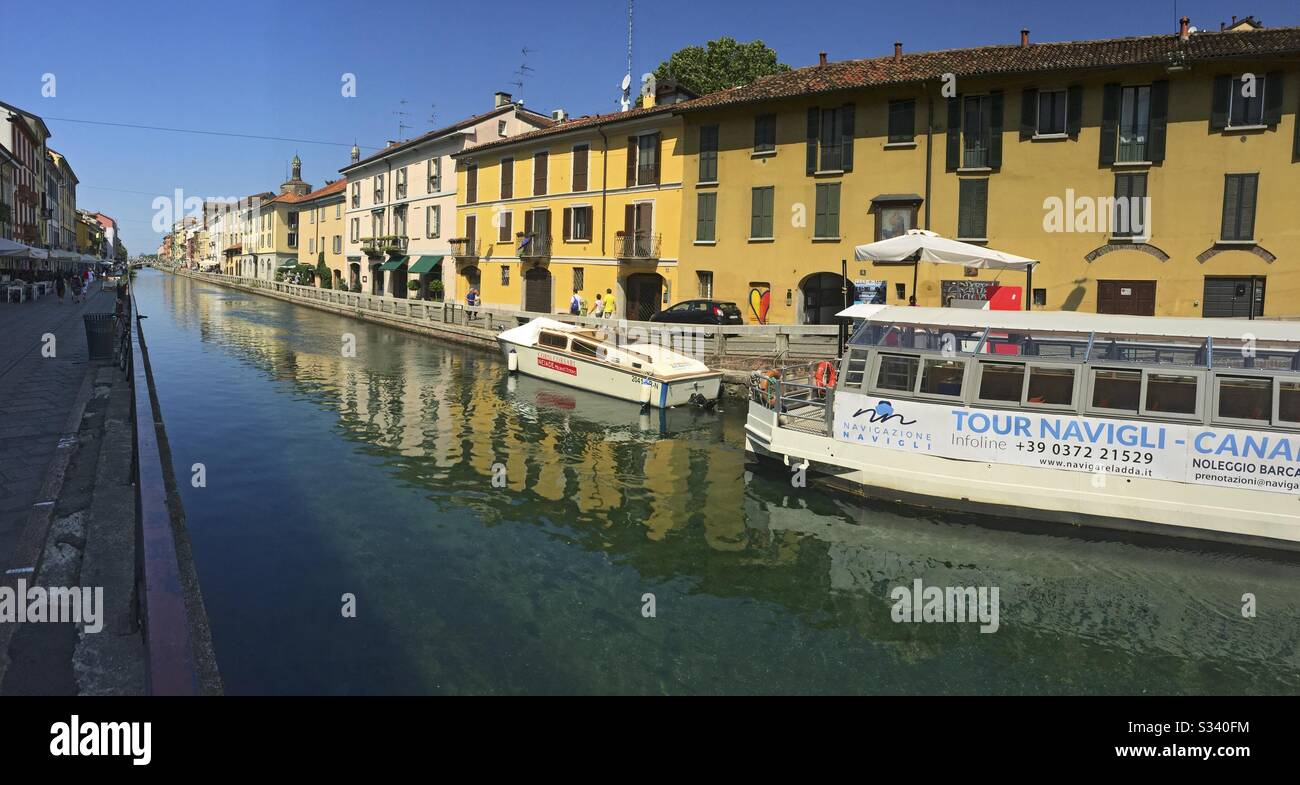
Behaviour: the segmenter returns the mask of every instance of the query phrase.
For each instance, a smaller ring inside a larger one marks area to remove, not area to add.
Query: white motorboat
[[[1067,524],[1097,526],[1300,550],[1300,329],[1288,322],[1118,316],[1062,312],[1030,312],[854,305],[839,315],[863,320],[840,359],[755,374],[746,428],[746,452],[827,477],[830,483],[864,495],[928,507]]]
[[[722,372],[712,371],[703,363],[665,347],[648,342],[624,343],[600,329],[577,326],[546,318],[537,318],[523,325],[501,332],[497,339],[511,371],[662,409],[690,403],[711,404],[719,395]]]

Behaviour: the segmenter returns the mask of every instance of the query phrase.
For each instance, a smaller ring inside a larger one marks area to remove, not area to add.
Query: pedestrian
[[[615,315],[616,307],[615,297],[613,294],[611,289],[607,288],[605,295],[605,299],[604,318],[611,318]]]
[[[64,300],[66,286],[64,278],[60,276],[56,280],[56,292],[61,306]]]
[[[466,306],[474,307],[478,305],[478,291],[476,287],[470,287],[466,296]]]
[[[81,295],[83,286],[81,276],[74,274],[71,279],[72,297],[73,304],[81,303]]]
[[[591,316],[595,318],[602,318],[604,311],[604,303],[601,294],[597,293],[591,313]]]
[[[570,303],[569,312],[572,315],[580,315],[582,310],[582,298],[577,288],[574,288]]]

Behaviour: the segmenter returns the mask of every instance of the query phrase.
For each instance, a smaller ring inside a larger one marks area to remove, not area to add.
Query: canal
[[[508,376],[499,356],[147,269],[137,277],[137,294],[213,637],[227,691],[234,694],[521,693],[1289,693],[1300,691],[1300,564],[1270,558],[1157,543],[990,529],[966,519],[858,501],[791,484],[788,474],[748,468],[743,451],[744,405],[732,402],[715,414],[675,409],[662,417],[584,392]],[[981,634],[978,623],[912,624],[892,621],[890,591],[920,579],[927,586],[999,587],[998,631]],[[1242,617],[1245,594],[1255,596],[1256,616]],[[355,596],[355,617],[344,617],[344,595]]]

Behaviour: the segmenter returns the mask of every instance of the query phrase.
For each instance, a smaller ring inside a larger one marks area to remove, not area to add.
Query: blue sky
[[[399,101],[406,99],[412,136],[428,130],[431,110],[439,126],[487,109],[497,89],[520,95],[514,71],[525,61],[532,70],[521,94],[528,107],[545,112],[561,107],[576,115],[613,110],[626,64],[626,2],[622,0],[496,0],[466,3],[319,0],[197,3],[128,2],[87,7],[83,2],[0,0],[8,47],[23,50],[0,70],[0,99],[46,117],[52,132],[51,146],[67,155],[80,179],[79,205],[117,216],[131,253],[152,253],[160,239],[150,226],[153,198],[183,188],[187,196],[239,196],[278,188],[296,151],[304,161],[304,178],[319,187],[346,163],[352,140],[372,149],[397,136]],[[633,76],[652,69],[675,49],[725,35],[742,40],[762,38],[792,67],[812,64],[823,49],[835,60],[887,55],[897,39],[910,51],[1015,42],[1024,26],[1036,42],[1172,32],[1183,13],[1202,29],[1216,29],[1233,14],[1252,14],[1271,27],[1300,25],[1300,0],[1252,0],[1248,3],[1181,0],[1149,3],[1115,0],[1064,3],[1011,0],[810,5],[782,0],[706,2],[699,0],[637,0]],[[69,120],[96,120],[340,143],[328,145],[185,134],[86,124]],[[357,97],[341,97],[342,74],[356,74]],[[41,97],[42,76],[56,76],[56,97]]]

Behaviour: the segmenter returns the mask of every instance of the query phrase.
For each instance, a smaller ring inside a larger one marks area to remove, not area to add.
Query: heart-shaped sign
[[[750,291],[749,302],[753,314],[759,324],[767,324],[767,317],[771,302],[771,290],[754,288]]]

